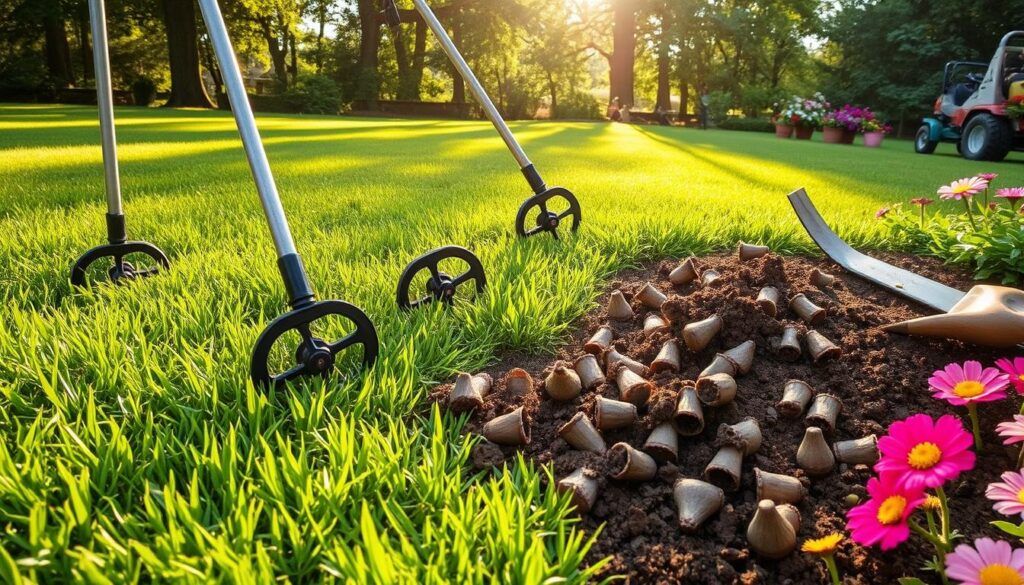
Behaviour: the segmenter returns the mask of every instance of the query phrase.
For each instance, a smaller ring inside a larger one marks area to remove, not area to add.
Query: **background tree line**
[[[787,95],[821,91],[833,101],[869,105],[895,120],[914,119],[927,111],[936,94],[943,63],[954,58],[988,60],[1001,34],[1024,13],[1023,0],[438,0],[434,9],[506,117],[532,117],[541,106],[556,117],[593,117],[603,113],[604,102],[612,98],[636,108],[694,112],[700,95],[706,93],[713,111],[762,116]],[[304,111],[335,111],[349,102],[373,109],[381,100],[466,102],[466,90],[409,0],[398,0],[403,24],[390,28],[384,20],[380,0],[220,0],[244,68],[258,78],[263,92],[289,99]],[[195,0],[107,0],[115,88],[168,91],[167,106],[210,107],[223,100],[223,87]],[[87,0],[7,0],[0,4],[0,90],[52,91],[93,85]]]

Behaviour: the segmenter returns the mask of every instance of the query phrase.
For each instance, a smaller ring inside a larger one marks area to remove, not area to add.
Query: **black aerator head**
[[[444,246],[428,252],[410,262],[400,276],[397,289],[397,301],[400,308],[405,309],[416,308],[434,302],[453,303],[458,287],[470,280],[474,280],[477,293],[482,292],[486,285],[486,277],[481,262],[472,252],[465,248],[457,246]],[[439,266],[440,262],[450,258],[458,258],[468,265],[467,269],[454,277],[440,271]],[[430,275],[424,296],[415,295],[415,299],[410,294],[410,288],[416,275],[424,270],[429,270]]]
[[[95,247],[87,251],[77,259],[71,270],[70,281],[76,287],[85,286],[90,265],[103,258],[111,258],[113,262],[107,271],[109,281],[115,284],[155,275],[161,270],[169,268],[169,260],[161,250],[148,242],[127,240],[124,215],[119,214],[106,214],[109,244]],[[153,262],[145,266],[137,267],[124,259],[130,254],[141,254],[149,257]]]

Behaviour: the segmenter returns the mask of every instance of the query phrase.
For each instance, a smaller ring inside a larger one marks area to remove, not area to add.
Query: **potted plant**
[[[798,96],[793,97],[779,114],[777,119],[786,121],[792,126],[797,139],[807,140],[811,138],[815,129],[820,127],[822,118],[830,106],[821,93],[817,93],[809,99]],[[780,131],[777,127],[777,136]]]
[[[787,139],[792,136],[794,128],[792,121],[788,118],[782,116],[778,114],[773,116],[772,120],[775,126],[775,133],[777,138]]]
[[[1011,98],[1005,103],[1005,110],[1007,117],[1014,121],[1018,128],[1019,129],[1024,128],[1024,95],[1019,95]]]
[[[863,140],[864,146],[872,148],[879,147],[882,143],[884,136],[891,131],[891,126],[882,123],[873,117],[863,121],[861,125],[860,130],[863,135]]]
[[[839,144],[842,142],[846,126],[844,122],[839,119],[838,115],[838,111],[832,111],[824,115],[822,119],[823,131],[823,142],[829,144]]]

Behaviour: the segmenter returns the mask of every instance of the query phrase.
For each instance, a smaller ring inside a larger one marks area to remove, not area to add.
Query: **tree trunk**
[[[358,12],[360,24],[360,52],[357,66],[356,99],[367,100],[372,108],[376,108],[376,103],[379,98],[378,53],[380,41],[380,28],[378,18],[378,12],[375,0],[358,0]]]
[[[72,69],[70,50],[66,32],[63,12],[59,0],[50,0],[44,18],[45,44],[46,59],[48,72],[51,79],[57,87],[66,88],[74,85],[74,77]]]
[[[466,102],[465,89],[465,81],[459,72],[455,69],[454,65],[450,65],[450,69],[453,81],[453,95],[452,102],[461,104]],[[452,24],[452,33],[453,41],[456,46],[460,46],[461,36],[461,24],[458,15],[453,15]]]
[[[680,97],[680,101],[679,112],[680,118],[685,118],[688,114],[689,88],[688,80],[684,77],[680,77],[679,83]]]
[[[266,16],[258,19],[259,26],[269,51],[276,81],[278,91],[283,92],[287,90],[289,84],[287,62],[287,54],[288,46],[287,37],[288,33],[285,31],[285,37],[282,42],[274,28],[273,22],[271,17]]]
[[[168,49],[171,83],[170,96],[165,106],[170,107],[190,107],[213,108],[206,91],[200,74],[200,60],[197,37],[196,15],[194,0],[161,0],[168,41]]]
[[[327,20],[327,2],[320,2],[317,7],[317,13],[318,31],[316,43],[316,51],[314,59],[317,75],[322,74],[324,64],[323,59],[325,31]]]
[[[296,45],[296,36],[293,32],[289,31],[288,35],[289,41],[290,56],[291,60],[289,71],[292,77],[292,83],[296,83],[298,79],[298,59]]]
[[[396,98],[400,100],[419,100],[418,87],[413,78],[412,67],[408,50],[402,35],[401,25],[399,24],[389,28],[392,43],[395,51],[396,61],[398,72],[398,81]]]
[[[670,75],[671,71],[669,58],[670,32],[669,18],[666,10],[661,13],[660,19],[661,28],[659,41],[657,61],[658,71],[658,81],[656,99],[656,108],[666,112],[671,111],[671,82]]]
[[[82,2],[76,15],[76,22],[78,34],[78,47],[79,55],[82,65],[82,76],[83,84],[89,80],[94,78],[94,66],[90,41],[90,37],[87,6],[85,2]]]
[[[416,99],[419,100],[422,92],[422,83],[425,64],[427,33],[427,28],[425,23],[422,19],[416,22],[415,31],[415,40],[414,51],[412,61],[412,70],[411,74],[415,90]]]
[[[634,70],[636,21],[634,0],[613,0],[613,46],[610,73],[610,85],[612,98],[618,97],[622,106],[634,106]]]

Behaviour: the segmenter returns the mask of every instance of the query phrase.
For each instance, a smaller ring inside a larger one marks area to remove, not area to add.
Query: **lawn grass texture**
[[[0,107],[0,288],[5,309],[0,326],[0,580],[126,582],[158,580],[268,582],[274,579],[397,582],[537,583],[554,576],[581,583],[590,575],[579,566],[590,536],[577,530],[567,503],[542,479],[547,471],[522,463],[495,475],[477,476],[466,463],[473,440],[461,435],[462,421],[426,404],[427,389],[459,370],[474,371],[508,350],[551,353],[615,271],[645,260],[710,252],[746,239],[789,253],[814,251],[784,196],[803,186],[839,233],[861,247],[884,248],[873,215],[885,203],[934,194],[939,184],[984,171],[999,172],[1001,186],[1024,184],[1020,153],[1001,164],[965,162],[946,144],[933,156],[914,155],[910,142],[888,141],[881,150],[776,140],[772,135],[589,123],[514,123],[513,129],[549,184],[566,186],[579,196],[584,219],[579,233],[558,243],[545,236],[522,241],[512,236],[515,211],[529,189],[488,123],[260,115],[260,126],[295,239],[320,299],[343,298],[363,308],[374,319],[382,340],[381,358],[367,374],[304,381],[277,392],[257,392],[248,381],[249,352],[266,323],[286,309],[272,245],[232,118],[220,112],[117,109],[121,167],[129,236],[158,244],[171,257],[172,271],[128,286],[72,292],[67,280],[70,263],[84,250],[104,242],[104,193],[95,109],[11,104]],[[404,264],[423,251],[448,243],[470,246],[482,260],[490,285],[475,302],[405,314],[397,311],[393,291]],[[342,326],[332,323],[324,333],[338,335]]]

